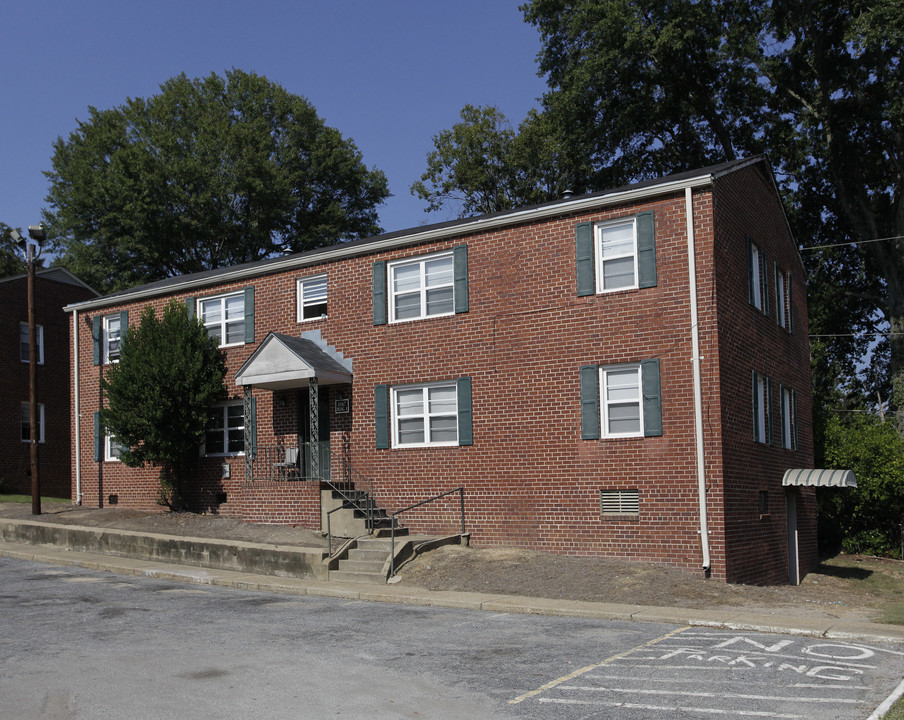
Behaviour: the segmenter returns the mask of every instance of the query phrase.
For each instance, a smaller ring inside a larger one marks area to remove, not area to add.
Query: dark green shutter
[[[777,262],[774,262],[773,281],[774,279],[774,290],[776,294],[775,301],[776,310],[775,315],[777,324],[781,324],[783,317],[784,308],[780,306],[781,304],[781,300],[780,289],[782,284],[782,280],[779,267]]]
[[[454,307],[455,313],[461,313],[468,312],[469,308],[468,285],[468,267],[467,246],[456,246],[453,251],[454,281]]]
[[[376,449],[388,449],[390,445],[389,422],[389,386],[384,384],[375,385],[374,396]]]
[[[96,316],[92,318],[92,332],[93,354],[93,364],[96,366],[102,363],[102,316]]]
[[[768,273],[768,263],[766,254],[761,248],[759,252],[761,261],[760,273],[761,287],[762,311],[768,318],[770,311]]]
[[[593,227],[590,222],[578,224],[575,229],[576,243],[576,257],[577,291],[578,296],[594,295],[596,291],[594,273],[594,258]]]
[[[101,414],[99,411],[94,413],[94,458],[98,463],[104,459],[104,440],[101,428]]]
[[[254,343],[255,337],[255,306],[254,285],[244,289],[244,329],[245,335],[244,340],[245,344]]]
[[[747,234],[746,239],[747,258],[748,280],[748,300],[750,305],[755,305],[755,279],[753,255],[753,244],[751,236]]]
[[[792,286],[792,276],[789,272],[787,276],[787,296],[786,300],[788,308],[788,314],[787,329],[789,333],[793,333],[794,323],[793,319]]]
[[[760,441],[759,432],[759,404],[758,379],[756,370],[754,370],[752,374],[752,397],[754,441],[759,442]]]
[[[656,437],[663,436],[661,399],[660,364],[659,358],[641,361],[644,432],[644,437]]]
[[[780,434],[780,439],[781,447],[785,448],[790,446],[788,435],[787,435],[785,419],[790,411],[790,409],[786,404],[786,399],[783,385],[779,383],[779,416],[781,429]]]
[[[185,304],[188,318],[191,319],[195,317],[195,297],[191,296],[185,298]]]
[[[472,401],[471,378],[466,376],[458,378],[457,383],[458,425],[458,445],[467,446],[473,445],[472,410]]]
[[[373,263],[373,325],[382,325],[387,323],[387,291],[386,265],[385,261],[378,261]]]
[[[774,437],[773,430],[773,413],[772,390],[772,380],[768,376],[765,380],[765,400],[764,398],[766,421],[766,443],[772,446]]]
[[[129,323],[128,319],[129,315],[127,310],[120,311],[120,334],[121,340],[125,338],[129,328]]]
[[[798,450],[798,423],[797,406],[796,391],[792,390],[791,393],[791,417],[792,435],[791,439],[792,443],[792,450]]]
[[[637,243],[638,257],[638,285],[640,289],[657,286],[657,271],[655,247],[655,224],[653,211],[639,213],[636,218]]]
[[[600,439],[599,382],[599,370],[597,365],[589,365],[580,367],[581,420],[582,439],[589,440]]]

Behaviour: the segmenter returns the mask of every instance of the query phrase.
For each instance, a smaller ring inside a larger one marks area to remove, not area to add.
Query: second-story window
[[[199,316],[209,334],[217,339],[220,346],[225,346],[241,344],[245,342],[245,295],[241,293],[198,300],[198,308]]]
[[[390,303],[391,321],[400,321],[454,314],[454,290],[453,257],[450,253],[390,264]]]
[[[300,322],[322,318],[327,316],[327,275],[319,275],[314,277],[299,279],[297,283],[297,321]]]
[[[122,325],[120,313],[103,317],[103,362],[106,364],[118,362],[120,355],[120,351],[122,335]]]
[[[20,358],[21,362],[26,363],[30,362],[29,333],[29,326],[27,322],[20,322]],[[44,364],[43,331],[43,325],[36,325],[36,332],[37,364]]]

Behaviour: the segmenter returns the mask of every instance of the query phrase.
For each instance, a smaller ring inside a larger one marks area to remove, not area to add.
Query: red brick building
[[[99,380],[118,350],[119,332],[149,304],[156,308],[177,297],[219,338],[227,356],[229,401],[214,409],[193,492],[198,508],[255,521],[321,527],[321,488],[326,481],[355,487],[389,513],[462,486],[471,541],[477,545],[505,544],[556,552],[662,562],[734,582],[780,583],[816,562],[814,490],[782,486],[786,469],[811,467],[813,456],[805,275],[767,160],[754,158],[515,211],[425,226],[300,254],[167,280],[70,306],[78,332],[72,340],[79,366],[72,386],[81,422],[73,437],[75,495],[85,504],[155,508],[158,471],[124,467],[92,420],[100,401]],[[459,497],[454,494],[406,513],[402,522],[418,532],[451,532],[459,522]]]
[[[42,495],[69,498],[71,482],[71,464],[70,457],[72,416],[69,395],[70,376],[69,329],[70,316],[62,309],[64,305],[97,297],[96,292],[61,267],[35,270],[35,312],[37,351],[36,381],[38,404],[38,465]],[[29,369],[27,275],[0,279],[0,371],[0,488],[4,492],[31,494],[29,391]]]

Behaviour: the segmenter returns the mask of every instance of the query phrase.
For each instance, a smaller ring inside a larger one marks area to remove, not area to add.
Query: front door
[[[312,437],[310,411],[310,392],[308,387],[298,389],[297,402],[298,416],[297,421],[302,477],[311,478],[311,471],[312,465],[311,456],[312,452],[318,452],[320,476],[324,479],[329,480],[330,460],[329,448],[330,432],[330,414],[329,387],[320,387],[318,392],[319,398],[318,419],[319,431],[317,439]]]

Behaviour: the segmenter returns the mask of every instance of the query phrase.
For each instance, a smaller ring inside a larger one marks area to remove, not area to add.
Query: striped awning
[[[784,473],[782,486],[840,487],[858,487],[853,471],[849,470],[815,469],[789,469]]]

